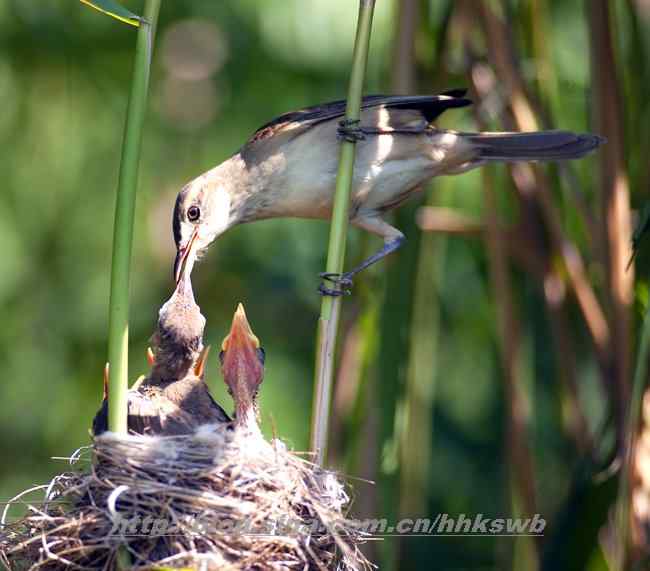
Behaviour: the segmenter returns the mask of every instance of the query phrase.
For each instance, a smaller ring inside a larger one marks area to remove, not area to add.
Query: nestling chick
[[[152,383],[162,384],[180,379],[189,373],[199,357],[203,348],[203,334],[206,321],[194,299],[189,273],[187,271],[178,283],[174,292],[170,298],[159,310],[159,316],[155,331],[151,339],[154,357],[154,361],[150,375]]]
[[[178,284],[172,296],[161,308],[155,332],[152,337],[153,353],[153,366],[148,376],[136,383],[128,393],[128,427],[130,431],[143,434],[174,435],[192,433],[197,426],[209,423],[230,422],[230,418],[213,399],[204,380],[204,367],[207,357],[207,349],[203,345],[203,334],[205,320],[194,300],[189,274],[185,274]],[[108,401],[105,399],[93,422],[93,431],[96,436],[107,430]]]
[[[235,404],[235,425],[259,432],[257,396],[264,373],[265,354],[257,338],[252,331],[248,321],[242,304],[240,303],[234,315],[230,332],[223,341],[220,356],[222,375]]]

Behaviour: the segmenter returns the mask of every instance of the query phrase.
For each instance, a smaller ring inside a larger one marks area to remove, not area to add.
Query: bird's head
[[[252,331],[247,319],[243,306],[240,303],[234,315],[230,332],[223,341],[220,356],[221,366],[224,380],[235,403],[236,416],[238,423],[247,423],[256,417],[256,408],[255,404],[256,396],[263,378],[265,354],[257,338]]]
[[[177,285],[174,292],[168,301],[160,308],[157,325],[151,340],[153,348],[151,377],[155,380],[167,382],[180,380],[190,373],[191,367],[195,366],[197,376],[201,376],[204,358],[203,351],[203,334],[206,321],[195,301],[189,274],[185,273]]]
[[[177,284],[185,272],[190,273],[194,263],[201,253],[205,251],[212,242],[232,225],[231,216],[231,196],[225,185],[221,185],[204,175],[186,185],[180,192],[177,197],[173,213],[173,233],[177,252],[174,265],[174,274]]]

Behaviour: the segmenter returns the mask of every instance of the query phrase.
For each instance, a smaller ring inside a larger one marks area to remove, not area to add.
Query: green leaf
[[[137,27],[144,21],[141,17],[129,11],[120,4],[113,0],[79,0],[83,3],[118,20]]]

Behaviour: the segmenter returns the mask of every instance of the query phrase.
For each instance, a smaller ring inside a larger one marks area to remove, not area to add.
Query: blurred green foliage
[[[0,404],[0,494],[6,498],[33,484],[44,482],[66,466],[48,458],[67,455],[89,441],[87,430],[101,399],[103,366],[106,359],[107,308],[114,198],[135,31],[71,0],[0,0],[0,171],[3,177],[0,205]],[[230,156],[257,126],[284,111],[345,96],[357,5],[349,0],[239,0],[227,1],[175,0],[162,2],[151,87],[151,106],[145,133],[133,263],[130,371],[133,379],[146,370],[145,351],[161,304],[171,294],[173,247],[170,222],[174,198],[182,184]],[[419,352],[429,344],[435,363],[429,379],[435,383],[426,501],[414,518],[442,512],[504,516],[511,512],[504,390],[485,242],[477,238],[435,236],[427,251],[444,253],[443,261],[425,275],[434,281],[436,330],[419,342]],[[267,352],[267,373],[260,397],[266,434],[277,433],[298,450],[307,449],[315,328],[318,312],[317,273],[323,269],[328,225],[317,221],[276,220],[241,226],[223,236],[194,272],[195,294],[208,323],[205,341],[219,346],[239,300]],[[540,285],[524,270],[513,265],[512,280],[521,327],[520,377],[530,413],[529,434],[539,512],[550,522],[566,500],[577,463],[576,451],[563,428],[561,391],[548,318],[544,310]],[[588,131],[591,110],[588,36],[583,3],[548,0],[547,45],[555,88],[545,92],[555,127]],[[408,538],[405,568],[497,569],[513,544],[509,538]],[[462,38],[448,37],[443,47],[433,35],[420,32],[415,43],[424,92],[464,86]],[[587,333],[573,304],[569,309],[581,406],[592,433],[606,420],[606,406]],[[396,1],[381,0],[377,4],[367,85],[368,93],[387,91]],[[434,182],[433,202],[481,219],[484,206],[479,172]],[[343,459],[347,443],[361,451],[352,475],[390,473],[398,461],[386,443],[379,442],[368,466],[363,438],[378,425],[357,420],[337,445]],[[532,34],[527,1],[506,2],[514,22],[513,36],[527,83],[536,84],[540,69],[530,55]],[[376,391],[377,331],[366,326],[367,372],[375,381],[364,383],[361,415],[391,423],[395,404],[379,402]],[[650,16],[641,14],[635,24],[642,32],[628,38],[629,17],[624,2],[616,2],[621,56],[627,62],[639,46],[649,49]],[[393,259],[369,272],[354,298],[344,305],[344,321],[352,323],[365,298],[380,303],[366,290],[381,291],[383,273],[397,262]],[[588,234],[566,195],[556,192],[565,232],[585,251],[591,247]],[[647,162],[638,145],[648,136],[631,127],[628,154],[634,193],[649,178]],[[495,175],[499,214],[506,223],[516,223],[519,215],[510,180],[502,168]],[[650,112],[635,78],[623,76],[631,111],[640,115],[625,120],[633,126]],[[595,201],[593,157],[573,165],[588,201]],[[213,351],[207,378],[218,401],[231,408]],[[460,130],[476,129],[469,111],[459,110],[447,113],[441,124]],[[425,28],[437,29],[443,14],[440,1],[421,2]],[[372,241],[351,230],[349,264]],[[446,50],[446,75],[434,76],[435,54]],[[374,494],[369,484],[354,482],[358,502]],[[593,284],[603,284],[597,259],[587,268]],[[123,2],[131,11],[139,12],[139,2]]]

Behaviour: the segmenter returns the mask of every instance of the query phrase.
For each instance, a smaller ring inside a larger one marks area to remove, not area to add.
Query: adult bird
[[[462,173],[489,162],[554,161],[579,158],[598,147],[605,139],[596,135],[557,131],[517,133],[472,133],[438,129],[432,124],[444,110],[471,105],[463,89],[432,96],[368,96],[363,99],[360,123],[348,124],[344,121],[345,101],[336,101],[285,114],[260,127],[238,152],[224,162],[185,185],[177,197],[173,215],[173,232],[177,250],[175,273],[177,279],[185,265],[190,272],[196,258],[219,236],[235,225],[271,218],[284,217],[327,219],[331,216],[341,138],[358,141],[349,214],[350,223],[384,238],[383,248],[343,275],[320,274],[324,278],[339,285],[335,288],[319,287],[322,294],[339,295],[351,287],[354,275],[399,248],[406,239],[403,234],[383,219],[385,213],[397,207],[417,191],[432,177]]]

